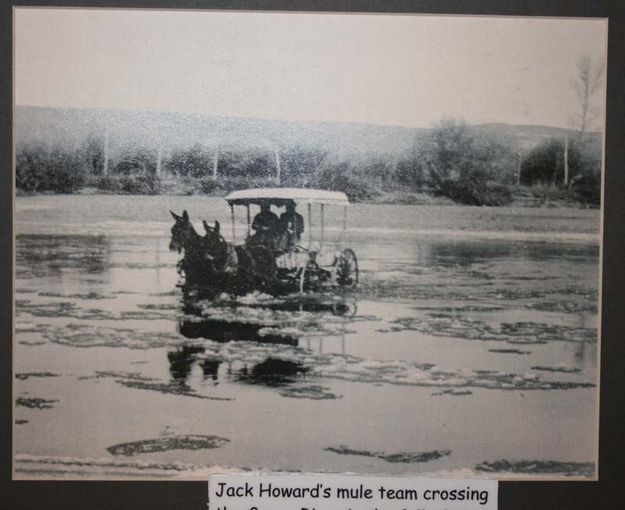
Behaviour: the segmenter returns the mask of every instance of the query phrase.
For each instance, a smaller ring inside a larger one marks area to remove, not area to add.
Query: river
[[[598,360],[599,211],[570,209],[530,209],[356,204],[349,209],[349,232],[340,234],[341,212],[327,208],[326,247],[351,246],[359,258],[360,282],[356,291],[325,296],[314,306],[286,306],[260,294],[214,302],[188,303],[177,285],[177,253],[169,251],[170,209],[180,214],[185,208],[201,233],[201,219],[218,220],[230,238],[230,211],[219,197],[79,196],[16,197],[15,367],[15,477],[113,478],[134,479],[161,477],[201,479],[210,471],[245,470],[473,475],[512,478],[594,477],[597,458]],[[245,228],[243,212],[237,216],[236,234],[240,240]],[[318,227],[320,216],[315,215],[304,236]]]

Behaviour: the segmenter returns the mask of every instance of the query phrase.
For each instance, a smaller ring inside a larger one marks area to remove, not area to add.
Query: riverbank
[[[520,186],[512,188],[512,200],[506,207],[521,208],[559,208],[600,209],[587,203],[575,199],[575,195],[557,187],[547,186]],[[466,206],[453,201],[447,197],[428,192],[394,191],[378,191],[369,197],[352,200],[357,203],[372,204],[410,205],[445,206]],[[224,189],[216,189],[206,192],[202,192],[201,188],[195,188],[178,183],[165,186],[157,193],[150,193],[115,191],[108,191],[92,187],[87,187],[77,190],[73,195],[88,196],[110,196],[114,195],[129,196],[163,196],[180,197],[195,196],[217,198],[221,198],[227,195],[228,191]],[[15,195],[19,197],[54,196],[63,196],[72,195],[50,192],[26,192],[18,189]],[[502,206],[490,206],[490,208],[496,209]]]
[[[348,209],[348,234],[352,236],[366,236],[373,232],[381,232],[390,239],[429,235],[434,237],[499,238],[541,241],[545,240],[578,241],[599,244],[600,222],[600,211],[595,209],[566,208],[498,207],[480,207],[437,203],[414,205],[379,203],[353,203]],[[18,196],[15,203],[16,234],[56,233],[63,234],[92,233],[115,234],[123,222],[126,232],[131,224],[133,235],[167,235],[172,222],[169,210],[179,213],[186,209],[199,232],[202,220],[221,222],[226,237],[232,238],[230,210],[221,197],[197,195],[184,196],[166,195],[144,196],[91,194]],[[328,207],[325,216],[326,233],[330,236],[338,236],[341,229],[342,211],[335,207]],[[237,230],[243,233],[246,223],[244,211],[235,211]],[[312,232],[317,231],[319,223],[318,212],[314,210]]]

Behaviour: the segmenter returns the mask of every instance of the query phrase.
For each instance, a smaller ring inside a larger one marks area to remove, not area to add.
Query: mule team
[[[226,242],[220,232],[220,224],[216,220],[213,227],[202,221],[205,232],[203,236],[197,233],[190,220],[186,209],[181,216],[170,210],[175,222],[171,230],[170,249],[185,253],[178,265],[178,271],[185,276],[185,288],[197,288],[214,293],[227,292],[234,294],[244,294],[252,290],[269,290],[275,282],[276,257],[295,248],[304,230],[304,222],[302,216],[296,212],[294,202],[288,202],[284,213],[279,218],[271,209],[269,204],[262,204],[260,213],[255,216],[251,229],[255,232],[248,237],[243,245],[232,245]]]

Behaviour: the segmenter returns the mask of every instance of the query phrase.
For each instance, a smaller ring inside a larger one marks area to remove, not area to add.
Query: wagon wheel
[[[353,287],[358,283],[359,271],[357,257],[352,249],[346,248],[348,249],[343,250],[335,262],[336,268],[337,283],[342,286],[348,286]]]
[[[347,301],[343,300],[339,302],[334,302],[332,305],[332,311],[333,315],[337,316],[346,317],[350,318],[356,316],[358,309],[356,300]]]

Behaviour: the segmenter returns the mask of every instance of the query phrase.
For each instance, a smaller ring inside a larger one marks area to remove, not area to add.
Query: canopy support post
[[[232,231],[232,235],[233,243],[236,239],[235,228],[235,221],[234,204],[230,203],[231,215]]]
[[[310,202],[309,201],[307,205],[308,211],[308,223],[309,243],[309,248],[312,244],[312,207]]]
[[[324,206],[323,202],[320,206],[321,227],[320,236],[320,248],[323,247],[324,241]]]
[[[345,206],[343,206],[343,219],[342,230],[345,231],[347,226],[347,207]]]
[[[250,235],[250,227],[251,223],[250,216],[250,207],[249,202],[246,207],[247,211],[247,232],[248,238]]]

